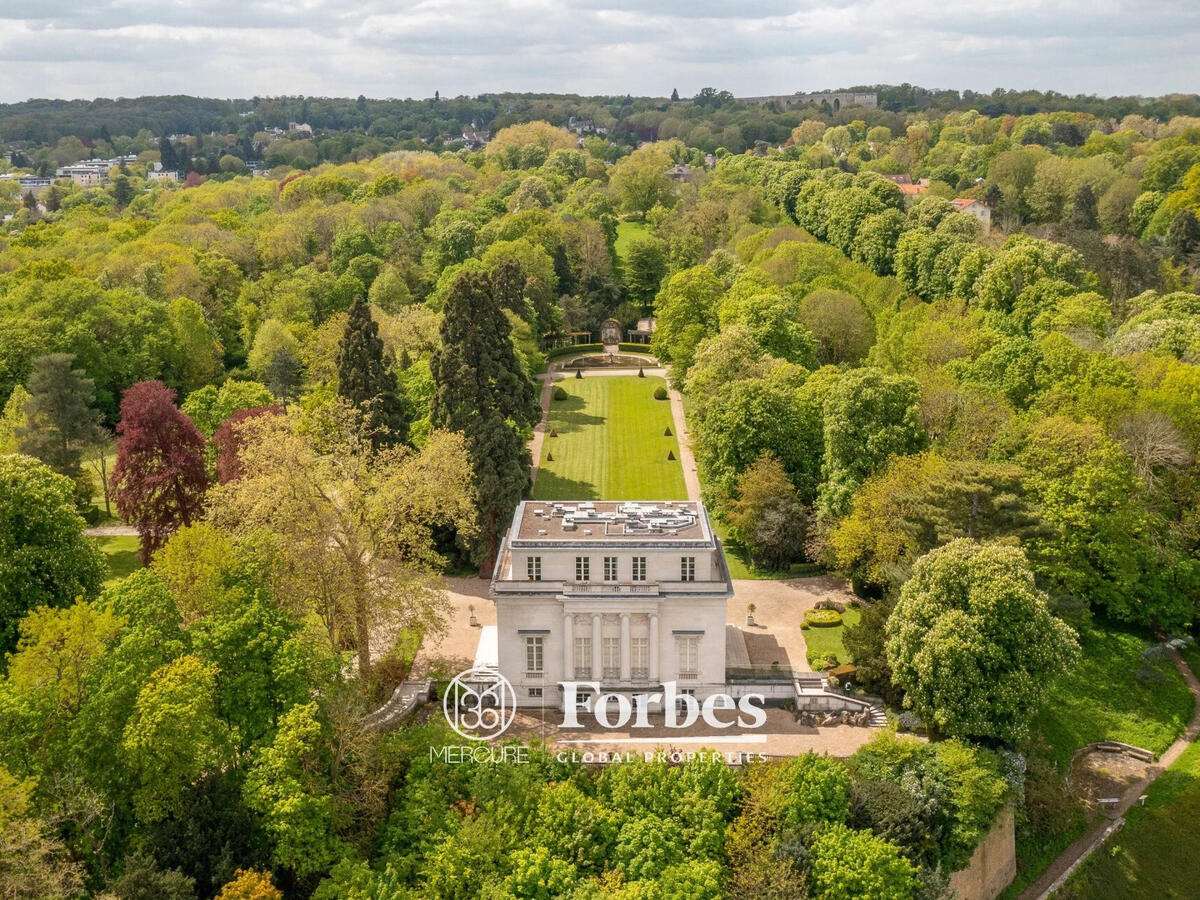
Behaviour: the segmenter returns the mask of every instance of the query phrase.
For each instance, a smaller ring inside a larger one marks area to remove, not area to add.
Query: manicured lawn
[[[106,557],[109,569],[109,578],[104,582],[106,586],[116,582],[142,567],[137,555],[140,540],[135,536],[107,536],[94,538],[97,544]]]
[[[722,541],[728,568],[733,579],[738,580],[775,580],[816,575],[826,571],[823,567],[810,563],[793,563],[787,571],[781,570],[765,569],[755,565],[741,546],[732,542],[729,537],[729,528],[718,518],[714,517],[712,521],[715,532]]]
[[[822,660],[833,654],[838,660],[839,664],[853,663],[843,644],[843,637],[846,627],[856,625],[862,616],[860,610],[854,607],[847,607],[842,616],[842,624],[834,627],[809,627],[803,632],[808,654],[811,661],[819,653]],[[813,664],[814,669],[823,668]]]
[[[649,234],[646,223],[633,221],[623,221],[618,224],[615,248],[617,255],[624,260],[630,243],[633,239]]]
[[[1149,641],[1138,635],[1093,624],[1081,632],[1082,657],[1078,667],[1051,687],[1047,702],[1034,723],[1034,734],[1047,744],[1047,756],[1064,766],[1079,747],[1100,740],[1118,740],[1161,753],[1182,732],[1193,713],[1193,700],[1185,682],[1167,658],[1148,666],[1142,655]]]
[[[553,400],[533,494],[535,499],[552,500],[681,500],[687,498],[676,436],[665,436],[665,429],[674,428],[668,400],[654,400],[655,388],[666,385],[661,377],[586,375],[582,379],[568,378],[557,382],[569,395],[564,401]]]
[[[1200,895],[1200,744],[1193,743],[1177,761],[1150,786],[1146,806],[1134,806],[1126,816],[1125,826],[1087,860],[1057,896],[1065,900],[1105,900],[1109,898],[1194,898]]]

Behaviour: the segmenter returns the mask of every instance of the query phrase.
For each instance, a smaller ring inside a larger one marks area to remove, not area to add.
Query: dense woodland
[[[284,139],[267,178],[239,174],[238,137],[223,138],[216,169],[177,185],[145,180],[167,128],[228,127],[230,113],[201,101],[129,107],[123,131],[83,109],[85,127],[25,136],[30,163],[100,140],[142,156],[103,188],[56,186],[28,200],[15,193],[0,246],[0,648],[0,881],[7,896],[436,898],[939,897],[1007,797],[1016,800],[1024,829],[1052,828],[1063,782],[1035,724],[1048,690],[1077,665],[1094,628],[1181,635],[1195,630],[1200,592],[1200,222],[1200,120],[1186,98],[1147,104],[1002,94],[987,101],[901,90],[878,111],[810,112],[752,131],[777,114],[706,95],[675,112],[643,108],[646,145],[621,147],[540,121],[505,125],[502,98],[485,98],[496,133],[482,152],[384,151],[405,133]],[[417,644],[447,627],[440,572],[487,568],[501,525],[529,486],[528,433],[537,416],[533,379],[561,334],[655,315],[654,347],[683,391],[706,495],[737,548],[768,568],[803,560],[847,574],[864,600],[862,624],[845,639],[865,684],[933,744],[884,736],[846,763],[809,756],[730,772],[715,762],[629,764],[591,772],[535,753],[531,766],[455,767],[429,763],[426,747],[446,739],[431,725],[378,734],[362,720],[406,673]],[[104,561],[81,528],[107,504],[139,531],[146,570],[105,583]],[[382,106],[288,99],[271,116],[371,131]],[[992,232],[948,202],[962,195],[990,205]],[[908,199],[886,174],[930,179],[924,194]],[[9,108],[0,133],[16,140]]]

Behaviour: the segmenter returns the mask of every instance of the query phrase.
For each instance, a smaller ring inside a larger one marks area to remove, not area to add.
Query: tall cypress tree
[[[385,364],[383,344],[368,306],[360,293],[351,305],[338,357],[339,393],[361,416],[361,425],[374,448],[406,442],[412,416],[411,407],[398,385],[394,372]]]
[[[485,564],[495,557],[498,534],[531,484],[531,458],[518,429],[530,427],[541,418],[535,388],[517,357],[512,344],[509,323],[497,301],[489,278],[481,272],[465,271],[458,277],[447,297],[441,329],[441,345],[430,366],[436,387],[430,412],[433,425],[464,433],[472,458],[479,504],[480,538],[472,550],[477,563]]]

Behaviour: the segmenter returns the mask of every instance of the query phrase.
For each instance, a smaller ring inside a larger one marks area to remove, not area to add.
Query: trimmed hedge
[[[549,361],[571,356],[599,353],[603,351],[603,345],[598,343],[591,343],[557,348],[543,351],[544,358]],[[627,343],[622,342],[617,346],[622,353],[633,353],[653,356],[649,344]]]
[[[660,386],[655,388],[653,396],[655,400],[664,400],[668,399],[668,393],[665,387]]]
[[[813,609],[806,612],[804,618],[804,624],[813,627],[834,627],[842,624],[842,614],[836,610],[826,609]]]
[[[553,390],[553,399],[557,401],[562,401],[568,399],[568,393],[562,386],[556,386]]]

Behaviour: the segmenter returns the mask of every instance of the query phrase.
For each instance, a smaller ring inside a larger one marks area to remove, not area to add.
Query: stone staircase
[[[387,702],[378,709],[366,716],[363,721],[364,726],[371,730],[383,731],[395,728],[412,714],[421,705],[428,699],[431,688],[431,681],[406,681],[397,687]]]
[[[820,691],[825,692],[828,688],[828,678],[823,673],[815,672],[799,672],[794,675],[795,686],[798,692],[805,691]]]
[[[794,673],[795,706],[797,719],[827,723],[831,716],[850,714],[855,723],[869,727],[885,727],[888,721],[884,705],[876,698],[868,698],[846,695],[830,689],[827,676],[819,671]]]

